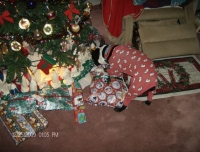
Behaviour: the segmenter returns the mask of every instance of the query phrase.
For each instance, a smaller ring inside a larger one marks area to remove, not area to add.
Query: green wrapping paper
[[[44,110],[73,110],[72,101],[71,96],[70,98],[69,92],[67,87],[63,87],[61,88],[53,89],[41,90],[36,93],[37,92],[18,93],[14,95],[11,95],[3,96],[1,102],[0,100],[0,104],[8,101],[8,111],[13,114],[25,114],[33,112],[37,109]]]
[[[38,110],[36,110],[33,112],[21,115],[22,114],[14,114],[8,110],[8,102],[3,102],[5,103],[0,104],[0,119],[7,130],[17,145],[21,143],[27,139],[31,137],[36,137],[36,134],[46,128],[48,124],[48,122]]]
[[[8,95],[3,99],[7,99],[5,100],[8,101],[8,112],[10,112],[12,114],[24,114],[34,112],[36,109],[36,101],[33,97],[32,99],[32,94],[36,93],[34,92],[30,92],[26,93],[18,93],[14,95]]]
[[[37,102],[38,109],[45,110],[73,110],[72,101],[71,96],[70,98],[69,92],[67,87],[63,87],[61,88],[54,89],[50,89],[43,91],[39,92],[39,96],[41,97],[40,102],[38,99]]]

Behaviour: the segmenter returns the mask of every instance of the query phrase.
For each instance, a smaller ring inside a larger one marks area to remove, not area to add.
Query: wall
[[[87,0],[90,2],[94,5],[99,5],[101,1],[102,0]]]

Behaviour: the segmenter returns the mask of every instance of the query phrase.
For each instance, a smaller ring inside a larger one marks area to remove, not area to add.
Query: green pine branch
[[[88,47],[91,42],[90,34],[99,34],[96,29],[92,27],[92,24],[88,15],[86,19],[83,15],[84,10],[87,6],[86,0],[80,0],[74,1],[74,7],[80,11],[79,17],[82,19],[79,23],[81,29],[79,33],[73,33],[69,27],[71,24],[75,24],[76,18],[75,19],[76,14],[73,13],[72,20],[68,19],[70,18],[63,13],[69,9],[70,0],[52,0],[47,2],[46,0],[35,0],[37,6],[33,9],[28,8],[27,1],[19,0],[14,1],[16,2],[11,3],[7,0],[2,2],[6,5],[0,5],[0,16],[4,11],[8,10],[10,14],[9,18],[10,17],[14,19],[14,23],[12,23],[4,19],[3,18],[4,25],[0,25],[0,42],[6,44],[9,53],[3,55],[3,59],[0,63],[0,67],[5,65],[7,68],[7,82],[10,82],[17,76],[20,82],[21,80],[21,73],[27,73],[27,67],[31,66],[31,61],[27,57],[23,55],[21,51],[16,52],[11,49],[10,44],[14,41],[18,41],[21,45],[23,41],[26,41],[34,46],[37,51],[42,54],[46,54],[50,51],[52,51],[51,57],[55,59],[61,67],[62,64],[69,65],[74,65],[75,63],[74,59],[78,56],[73,54],[75,47],[78,53],[81,49],[79,45],[83,43]],[[65,41],[68,36],[70,35],[69,31],[73,34],[73,38],[76,43],[73,47],[73,49],[66,52],[61,52],[61,42]],[[30,23],[30,27],[26,30],[19,28],[19,23],[22,18],[28,19]],[[51,24],[53,28],[53,31],[51,35],[46,35],[43,30],[45,24]],[[37,29],[42,33],[42,37],[39,41],[34,38],[34,33]],[[54,11],[56,13],[56,17],[51,20],[48,19],[46,14],[50,11]],[[0,48],[1,51],[1,45]]]

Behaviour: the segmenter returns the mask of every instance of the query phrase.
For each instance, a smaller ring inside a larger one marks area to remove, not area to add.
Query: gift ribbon
[[[7,10],[3,12],[1,16],[0,14],[0,24],[4,25],[4,23],[3,19],[8,21],[12,23],[14,23],[14,22],[13,18],[9,17],[10,15],[9,11]]]
[[[70,4],[70,8],[63,13],[67,16],[68,16],[69,19],[72,20],[72,13],[79,14],[80,14],[80,11],[73,7],[75,6],[72,4]]]

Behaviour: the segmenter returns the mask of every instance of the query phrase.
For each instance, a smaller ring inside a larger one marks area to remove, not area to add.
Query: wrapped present
[[[0,119],[7,130],[10,134],[13,139],[17,145],[29,138],[31,137],[35,137],[37,133],[41,131],[48,126],[48,122],[38,110],[36,110],[33,112],[25,114],[15,114],[11,113],[8,109],[8,102],[3,102],[5,103],[0,104]]]
[[[59,88],[55,89],[48,89],[44,91],[44,90],[40,92],[39,91],[37,95],[34,95],[34,99],[35,97],[37,102],[37,107],[42,110],[72,110],[74,109],[72,104],[72,100],[69,94],[68,88],[66,87]]]
[[[128,89],[123,78],[123,74],[122,77],[110,76],[105,72],[99,72],[99,68],[98,70],[95,70],[91,71],[92,81],[90,85],[90,94],[88,98],[87,97],[87,101],[90,105],[101,106],[116,107],[120,107],[123,105],[123,101],[126,93]]]
[[[36,93],[34,92],[28,92],[26,93],[19,93],[13,94],[15,95],[9,94],[7,95],[2,97],[1,99],[2,99],[0,103],[7,101],[8,101],[7,106],[8,111],[12,114],[24,114],[34,112],[36,109],[36,101],[32,96],[33,93]]]
[[[86,121],[85,109],[83,97],[83,93],[80,83],[78,81],[74,81],[74,83],[72,85],[72,93],[74,112],[75,119],[75,123],[80,124],[85,123]]]
[[[78,81],[74,81],[74,83],[72,85],[72,91],[73,105],[75,107],[79,106],[84,105],[83,94],[83,93],[80,83]]]
[[[12,113],[13,114],[23,114],[30,113],[36,110],[36,109],[45,110],[73,110],[72,100],[69,94],[68,88],[66,87],[59,88],[55,89],[53,89],[41,90],[37,92],[18,93],[17,93],[14,95],[9,94],[5,96],[2,96],[0,103],[1,103],[4,101],[8,101],[8,111]]]
[[[75,123],[80,124],[81,124],[86,122],[85,107],[86,106],[79,106],[75,108],[74,113],[75,119]]]

